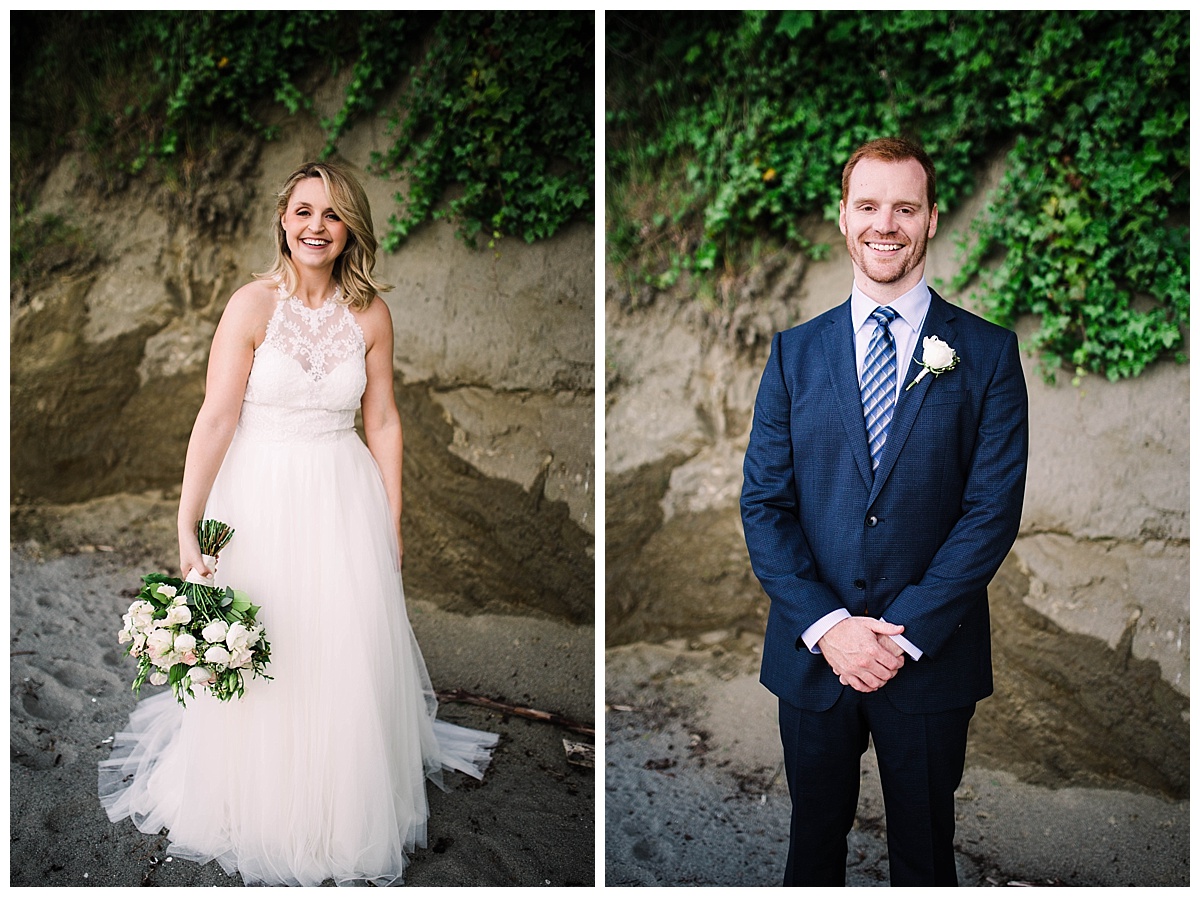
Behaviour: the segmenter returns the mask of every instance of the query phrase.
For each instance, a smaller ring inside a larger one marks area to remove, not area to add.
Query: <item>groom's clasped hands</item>
[[[855,616],[844,619],[831,628],[818,642],[822,654],[842,683],[864,693],[874,692],[895,676],[904,663],[904,651],[890,636],[903,634],[904,627],[866,616]]]

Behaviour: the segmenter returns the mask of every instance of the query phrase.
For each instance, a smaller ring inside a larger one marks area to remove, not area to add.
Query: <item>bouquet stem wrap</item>
[[[190,583],[214,587],[215,585],[215,574],[217,566],[218,557],[203,553],[202,557],[205,567],[213,572],[206,576],[199,574],[194,568],[189,571],[185,581]]]

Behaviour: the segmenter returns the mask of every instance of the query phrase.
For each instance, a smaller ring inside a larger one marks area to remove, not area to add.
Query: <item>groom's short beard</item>
[[[872,270],[878,267],[874,261],[868,261],[867,249],[863,243],[847,239],[847,245],[851,256],[858,266],[872,282],[883,284],[891,284],[901,280],[910,274],[922,264],[927,255],[928,240],[924,239],[917,243],[908,244],[917,250],[906,263],[897,267],[893,273],[889,265],[886,269],[887,273],[883,276],[874,276],[877,272]],[[882,240],[877,242],[886,242]]]

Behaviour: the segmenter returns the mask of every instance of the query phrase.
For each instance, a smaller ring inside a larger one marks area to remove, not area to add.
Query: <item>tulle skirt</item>
[[[426,844],[428,811],[424,782],[451,768],[481,779],[497,737],[435,720],[436,699],[407,615],[388,503],[374,459],[352,430],[343,436],[321,443],[266,442],[235,436],[210,495],[206,516],[228,523],[236,532],[220,557],[216,582],[243,590],[256,605],[271,648],[270,679],[248,679],[244,697],[221,703],[199,690],[183,709],[168,692],[146,699],[132,713],[127,730],[116,734],[112,755],[100,765],[100,800],[113,822],[129,816],[144,833],[169,829],[172,855],[201,862],[217,859],[227,873],[240,872],[246,884],[320,885],[324,881],[386,885],[400,881],[408,851]]]

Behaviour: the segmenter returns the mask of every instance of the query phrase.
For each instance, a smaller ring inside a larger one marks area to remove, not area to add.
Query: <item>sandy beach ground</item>
[[[84,545],[66,553],[50,552],[36,543],[15,542],[11,552],[10,681],[10,884],[14,886],[240,886],[240,877],[227,877],[215,862],[204,865],[169,858],[167,836],[142,834],[127,820],[111,824],[97,801],[97,763],[109,753],[112,734],[123,726],[137,699],[130,690],[134,665],[117,644],[116,630],[153,552],[97,551]],[[567,763],[563,740],[594,742],[554,724],[510,716],[459,702],[442,705],[441,718],[502,736],[491,768],[482,783],[456,773],[448,776],[449,793],[429,787],[431,807],[429,847],[416,853],[405,876],[408,885],[592,885],[595,881],[595,770]],[[559,714],[593,724],[595,650],[593,629],[523,616],[457,616],[410,597],[409,614],[437,690],[459,689]]]
[[[790,807],[777,732],[775,699],[757,682],[758,639],[629,646],[606,651],[605,820],[605,883],[610,886],[759,886],[780,884],[785,864]],[[1128,791],[1070,787],[1053,789],[1025,784],[1006,772],[977,766],[969,752],[964,781],[957,794],[957,859],[960,885],[1185,886],[1189,884],[1189,803]],[[884,886],[888,882],[883,804],[871,748],[863,768],[858,818],[849,840],[848,886]]]

